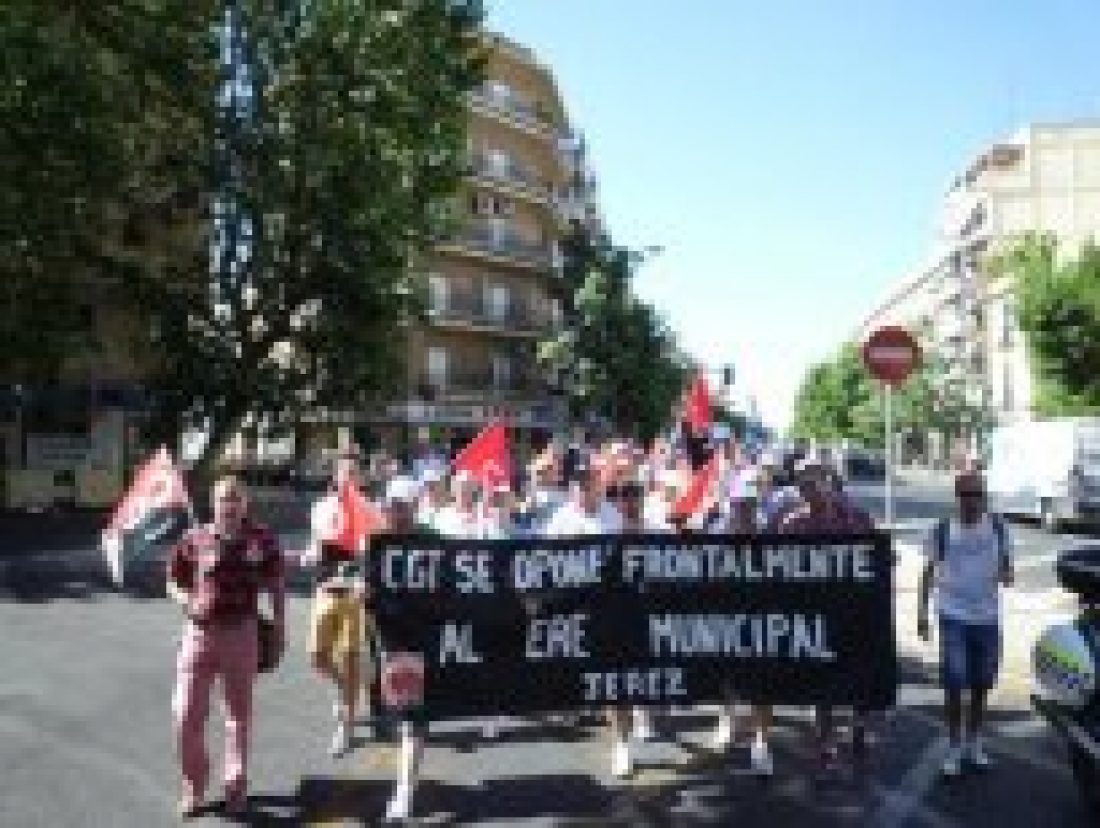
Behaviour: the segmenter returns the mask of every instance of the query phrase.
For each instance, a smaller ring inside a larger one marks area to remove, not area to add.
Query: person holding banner
[[[837,496],[831,486],[828,469],[820,463],[812,460],[803,460],[796,469],[796,481],[801,503],[781,512],[767,530],[788,534],[826,534],[869,533],[875,530],[874,522],[869,515],[845,497]],[[835,742],[832,707],[820,706],[815,711],[818,732],[819,758],[823,770],[831,770],[837,765],[839,751]],[[853,717],[852,748],[857,757],[862,758],[867,746],[867,711],[856,710]]]
[[[414,793],[423,759],[425,738],[427,734],[427,722],[415,714],[406,714],[400,728],[401,745],[398,776],[394,791],[388,803],[384,817],[387,822],[408,820],[412,815]],[[405,476],[397,476],[389,480],[384,500],[385,533],[395,535],[432,533],[428,527],[421,526],[417,521],[417,504],[419,488],[414,480]],[[387,643],[384,639],[381,646],[385,652]]]
[[[364,552],[370,535],[379,529],[381,519],[358,488],[358,462],[354,456],[344,456],[338,459],[330,492],[314,505],[311,515],[311,543],[303,562],[316,568],[316,584],[312,607],[308,650],[314,670],[335,687],[337,697],[332,709],[336,725],[329,751],[336,758],[350,749],[357,700],[361,686],[362,653],[365,642],[365,585],[358,558]]]
[[[612,728],[612,775],[619,779],[631,776],[633,765],[630,749],[630,740],[632,736],[642,741],[653,739],[653,729],[648,708],[619,705],[609,711]],[[621,534],[647,534],[664,533],[668,530],[663,526],[654,526],[647,522],[644,511],[645,489],[641,482],[628,479],[621,480],[607,490],[608,499],[616,505],[621,517]]]
[[[282,555],[271,532],[248,518],[246,492],[237,478],[223,477],[216,482],[212,492],[213,522],[192,529],[172,551],[168,561],[167,594],[182,607],[186,618],[177,660],[173,701],[174,729],[184,779],[178,814],[185,819],[194,816],[202,803],[209,774],[209,763],[205,745],[205,726],[209,710],[209,697],[215,680],[220,678],[224,694],[226,737],[224,765],[225,809],[231,815],[241,815],[246,807],[247,759],[252,709],[252,693],[259,666],[259,596],[262,591],[270,595],[277,649],[281,653],[285,645],[285,593]]]

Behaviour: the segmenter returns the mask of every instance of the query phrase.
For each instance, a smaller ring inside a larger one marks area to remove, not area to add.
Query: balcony
[[[551,188],[539,178],[535,171],[520,164],[510,157],[503,160],[495,159],[483,154],[479,153],[473,156],[470,163],[470,174],[477,179],[489,182],[494,185],[503,185],[522,196],[526,196],[544,205],[551,203],[553,196]]]
[[[507,94],[484,88],[470,93],[469,98],[472,107],[476,112],[504,121],[508,124],[539,135],[553,137],[556,141],[558,132],[553,124],[552,117],[543,107],[527,101],[514,93]]]
[[[504,418],[511,426],[552,430],[562,429],[568,421],[568,414],[563,403],[558,400],[541,400],[529,401],[495,400],[469,402],[449,401],[429,401],[416,399],[389,405],[375,417],[380,422],[396,421],[416,425],[433,425],[479,427],[489,422]]]
[[[543,271],[560,271],[560,258],[551,246],[543,243],[529,241],[513,231],[498,231],[486,225],[472,225],[440,243],[440,248],[453,248],[494,260],[523,265]]]
[[[553,325],[549,312],[541,312],[537,309],[523,303],[513,302],[506,306],[494,306],[475,295],[453,294],[447,297],[446,303],[434,306],[428,311],[428,318],[435,326],[466,327],[518,335],[540,335],[552,329]]]
[[[492,400],[542,397],[547,395],[546,383],[536,376],[520,372],[507,377],[493,374],[491,370],[459,369],[442,376],[426,374],[420,376],[410,390],[410,396],[416,399],[429,400],[452,397],[475,397],[479,399]]]

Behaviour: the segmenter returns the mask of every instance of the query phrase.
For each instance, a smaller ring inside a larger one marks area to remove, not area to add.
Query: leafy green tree
[[[812,367],[808,372],[796,396],[791,432],[793,437],[823,441],[850,440],[869,447],[881,448],[884,444],[885,429],[882,385],[867,373],[856,345],[848,342],[833,358]],[[950,438],[965,435],[983,427],[987,421],[986,414],[967,400],[964,389],[947,381],[944,367],[941,360],[927,359],[915,373],[895,391],[893,403],[894,430],[921,432],[936,431]]]
[[[98,302],[126,303],[134,264],[174,257],[171,230],[196,211],[202,189],[216,75],[212,35],[219,4],[213,0],[107,0],[95,3],[76,3],[59,0],[9,0],[0,7],[0,186],[0,335],[6,379],[34,383],[54,382],[66,357],[97,345],[95,331],[88,323],[87,304]]]
[[[209,428],[208,458],[243,424],[290,425],[306,410],[357,409],[381,398],[399,381],[404,326],[418,311],[415,262],[446,229],[446,204],[458,188],[465,166],[466,93],[481,83],[480,3],[443,0],[273,2],[269,0],[239,0],[237,5],[252,93],[243,114],[223,112],[215,140],[225,142],[230,174],[223,178],[214,209],[233,214],[246,226],[247,248],[216,250],[234,261],[220,267],[212,290],[206,267],[194,267],[151,283],[160,369],[155,378],[164,411]]]
[[[202,425],[209,435],[203,468],[241,427],[289,425],[305,410],[355,409],[384,395],[397,380],[405,324],[419,309],[418,259],[447,228],[448,204],[464,174],[466,93],[482,82],[481,5],[473,0],[110,0],[95,3],[13,0],[0,9],[0,119],[0,275],[4,282],[0,331],[9,376],[48,381],[66,355],[82,348],[95,333],[78,323],[89,296],[135,319],[132,348],[157,403],[152,436],[173,440],[186,425]],[[231,67],[222,58],[229,32],[238,35],[244,58]]]
[[[1011,276],[1018,309],[1019,324],[1025,335],[1037,391],[1035,404],[1040,413],[1052,415],[1095,414],[1100,406],[1100,298],[1100,247],[1091,243],[1084,246],[1075,258],[1060,259],[1057,240],[1051,236],[1030,235],[994,261],[994,271]]]
[[[635,297],[632,288],[633,271],[639,255],[591,235],[579,224],[563,243],[568,323],[564,332],[540,344],[539,360],[557,374],[567,394],[574,420],[597,417],[619,433],[651,438],[669,424],[670,415],[684,387],[688,373],[687,362],[677,348],[675,337],[654,308]]]

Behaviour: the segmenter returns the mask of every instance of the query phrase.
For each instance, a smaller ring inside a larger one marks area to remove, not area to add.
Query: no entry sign
[[[862,350],[863,360],[870,374],[882,382],[892,385],[903,383],[920,364],[921,352],[919,344],[909,332],[899,327],[884,327],[875,331],[865,343]]]

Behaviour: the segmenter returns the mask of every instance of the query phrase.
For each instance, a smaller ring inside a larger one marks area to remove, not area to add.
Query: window
[[[1002,320],[1001,333],[1001,345],[1004,349],[1013,347],[1015,340],[1016,316],[1015,311],[1011,303],[1006,302],[1002,305],[1001,322]]]
[[[429,347],[427,355],[428,383],[434,387],[439,388],[445,388],[447,384],[448,372],[448,351],[442,347]]]
[[[509,154],[503,150],[495,149],[491,149],[486,154],[487,161],[490,169],[495,176],[503,177],[507,175],[511,165],[511,160]]]
[[[487,288],[487,303],[492,320],[500,322],[506,319],[510,310],[511,299],[509,287],[501,285],[489,285]]]
[[[512,359],[506,355],[495,354],[492,358],[492,380],[494,389],[504,389],[509,387],[511,383],[512,371]]]
[[[438,313],[442,313],[446,312],[449,306],[449,285],[446,278],[438,274],[430,274],[428,282],[429,288],[429,306],[432,311]]]
[[[508,84],[498,80],[490,80],[485,84],[485,89],[491,97],[501,100],[508,100],[512,95],[512,89]]]

